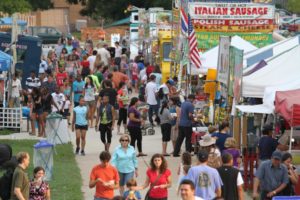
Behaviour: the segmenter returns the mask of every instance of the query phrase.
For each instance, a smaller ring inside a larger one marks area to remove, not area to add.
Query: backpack
[[[14,171],[18,164],[16,158],[14,157],[13,156],[11,160],[6,162],[3,166],[5,166],[6,170],[4,174],[0,177],[0,199],[5,200],[9,200],[11,195],[12,183]]]
[[[164,95],[163,87],[161,87],[158,92],[157,95],[159,99],[163,99],[165,94]]]
[[[222,162],[221,157],[220,157],[214,152],[210,152],[212,153],[209,153],[208,157],[208,161],[207,165],[211,167],[216,169],[222,166]]]

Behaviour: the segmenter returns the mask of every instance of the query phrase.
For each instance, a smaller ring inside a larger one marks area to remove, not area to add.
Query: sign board
[[[272,34],[270,33],[233,33],[235,32],[230,33],[212,32],[196,32],[196,36],[198,43],[198,49],[203,52],[212,48],[218,45],[220,36],[232,36],[237,35],[249,42],[258,48],[263,47],[269,44],[272,44],[273,42]]]
[[[120,34],[111,34],[111,46],[114,47],[115,47],[115,42],[120,42]]]
[[[172,13],[168,11],[164,11],[162,12],[158,12],[156,15],[156,21],[157,29],[160,30],[171,30],[172,28]]]
[[[259,33],[264,32],[266,33],[271,32],[274,30],[274,20],[270,19],[262,19],[244,20],[240,20],[212,19],[193,19],[192,22],[196,32],[261,32]]]
[[[230,37],[228,36],[220,36],[219,43],[219,50],[217,70],[217,80],[226,88],[228,88],[229,68],[229,53],[230,41]],[[224,92],[226,92],[225,90]]]
[[[212,3],[198,2],[190,3],[189,10],[192,19],[224,19],[228,20],[233,19],[237,20],[250,19],[274,19],[275,13],[275,7],[272,5],[265,4],[243,3]]]
[[[229,60],[230,69],[229,84],[228,93],[229,95],[234,97],[237,103],[238,102],[239,102],[241,95],[242,74],[243,70],[243,50],[241,50],[235,47],[231,46],[230,49],[230,62]]]

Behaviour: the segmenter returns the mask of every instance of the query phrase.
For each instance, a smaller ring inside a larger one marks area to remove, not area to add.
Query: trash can
[[[52,177],[53,165],[53,147],[54,145],[49,143],[45,140],[41,140],[41,141],[34,145],[34,149],[33,162],[34,167],[40,166],[44,168],[45,170],[45,179],[46,181],[50,181]]]
[[[68,126],[67,119],[62,119],[64,118],[60,115],[56,113],[52,113],[47,117],[46,122],[46,131],[45,129],[47,140],[48,142],[54,145],[67,143],[71,141]]]

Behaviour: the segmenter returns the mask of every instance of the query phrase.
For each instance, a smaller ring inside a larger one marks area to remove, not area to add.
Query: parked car
[[[288,11],[284,9],[276,9],[275,12],[279,14],[280,17],[288,16],[292,16],[292,14]]]
[[[30,26],[32,27],[28,27],[26,31],[26,34],[34,36],[37,36],[41,38],[43,44],[57,44],[58,40],[62,37],[62,32],[61,32],[57,29],[55,27],[43,26]]]
[[[290,32],[296,32],[296,33],[300,32],[300,18],[296,18],[291,22],[289,23],[288,30]]]
[[[290,16],[283,16],[285,17],[280,17],[279,20],[279,29],[282,30],[286,30],[287,28],[288,23],[294,19]]]

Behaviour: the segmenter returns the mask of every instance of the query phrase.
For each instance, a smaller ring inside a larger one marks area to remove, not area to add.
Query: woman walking
[[[42,137],[43,136],[42,131],[43,112],[42,103],[42,99],[40,91],[38,88],[33,88],[32,92],[33,108],[33,113],[34,119],[36,119],[38,123],[38,137]],[[35,124],[34,124],[32,126],[32,135],[35,135]],[[33,122],[34,123],[34,120]]]
[[[109,103],[109,98],[108,94],[104,94],[103,98],[98,110],[97,115],[96,121],[96,125],[95,127],[97,132],[97,126],[100,119],[99,132],[100,130],[100,136],[101,140],[105,147],[105,151],[109,151],[110,146],[111,142],[112,135],[112,131],[114,127],[115,119],[115,110],[113,106]]]
[[[42,167],[35,167],[33,173],[34,171],[34,177],[30,182],[29,196],[29,200],[50,200],[50,189],[48,183],[44,182],[43,179],[43,178],[45,174],[45,169]]]
[[[96,89],[93,82],[92,77],[88,76],[86,79],[86,82],[84,90],[84,99],[88,108],[89,112],[88,113],[88,118],[90,122],[90,127],[93,128],[94,115],[95,111],[96,102],[95,101],[95,95]]]
[[[137,156],[148,156],[142,152],[142,137],[141,126],[144,122],[139,111],[137,109],[138,103],[139,101],[137,97],[133,97],[130,102],[128,111],[129,121],[127,126],[129,133],[131,137],[131,146],[135,147],[135,143],[137,142],[138,154]]]
[[[120,179],[120,184],[119,182],[120,190],[120,195],[123,196],[124,190],[124,186],[126,185],[127,181],[131,179],[135,176],[137,177],[138,175],[138,163],[135,150],[130,144],[130,136],[128,135],[122,135],[119,140],[120,144],[115,150],[112,156],[112,162],[111,160],[112,165],[116,167],[118,171]]]
[[[87,122],[88,116],[88,109],[85,105],[84,98],[83,96],[80,96],[79,103],[79,105],[74,108],[73,111],[73,116],[72,131],[74,131],[75,129],[76,135],[76,149],[75,153],[78,154],[79,154],[80,148],[80,141],[81,143],[81,155],[85,156],[85,150],[84,152],[86,141],[86,133],[88,129],[88,120]]]
[[[172,127],[171,130],[171,138],[173,149],[173,153],[175,148],[176,142],[178,135],[179,128],[180,114],[181,109],[179,103],[180,101],[178,97],[174,97],[170,98],[170,112],[173,117],[172,121],[171,122]]]
[[[124,82],[120,82],[119,87],[117,99],[118,99],[119,109],[119,116],[117,124],[117,133],[120,134],[120,128],[122,121],[123,123],[124,129],[124,133],[126,133],[127,115],[127,108],[129,99],[128,92],[126,88],[126,83]]]
[[[160,123],[162,136],[162,154],[165,156],[170,156],[170,154],[167,154],[167,144],[170,140],[171,132],[172,125],[171,124],[172,117],[171,114],[169,110],[168,102],[163,100],[161,109],[159,113],[159,117],[161,121]]]
[[[150,188],[147,193],[146,196],[148,196],[148,200],[167,200],[168,198],[168,188],[170,188],[172,184],[171,175],[171,171],[168,169],[167,162],[163,155],[159,154],[154,154],[151,159],[150,163],[150,167],[147,171],[146,174],[147,172],[146,180],[143,186],[137,187],[137,189],[144,189],[148,187],[150,184]]]

